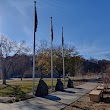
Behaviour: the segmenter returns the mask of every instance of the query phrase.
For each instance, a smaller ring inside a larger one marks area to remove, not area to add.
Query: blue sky
[[[36,36],[36,43],[37,43],[41,40],[47,40],[49,45],[50,45],[50,19],[51,15],[53,18],[54,38],[54,44],[61,44],[61,30],[62,26],[64,27],[64,31],[65,43],[68,44],[74,45],[76,48],[80,53],[82,55],[86,58],[88,58],[92,57],[98,59],[105,59],[106,57],[105,55],[110,52],[110,0],[37,0],[38,23],[38,30]],[[34,0],[0,0],[0,34],[3,34],[10,37],[10,38],[19,42],[23,40],[25,40],[28,44],[32,45],[33,43],[33,38],[34,12]]]

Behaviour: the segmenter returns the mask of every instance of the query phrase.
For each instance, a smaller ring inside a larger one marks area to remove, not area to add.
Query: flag
[[[36,32],[38,23],[37,15],[36,2],[37,1],[34,1],[35,5],[35,16],[34,20],[35,18],[34,25],[34,32]]]
[[[63,30],[63,26],[62,28],[62,46],[64,46],[64,41]]]
[[[53,42],[53,27],[52,20],[52,16],[51,18],[51,39]]]

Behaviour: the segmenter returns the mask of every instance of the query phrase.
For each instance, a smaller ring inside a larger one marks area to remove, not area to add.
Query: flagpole
[[[34,94],[34,89],[35,77],[35,31],[34,33],[34,41],[33,54],[33,79],[32,90],[33,96]]]
[[[63,64],[63,73],[64,85],[65,88],[65,65],[64,62],[65,64],[64,59],[64,41],[63,30],[63,26],[62,28],[62,52]]]
[[[36,26],[35,27],[36,23],[36,18],[34,17],[34,40],[33,51],[33,76],[32,89],[32,93],[34,96],[34,90],[35,78],[35,44],[36,46],[35,41],[36,39],[35,38]],[[34,1],[34,9],[36,9],[36,1]],[[36,16],[36,12],[35,10],[34,15],[35,16]]]
[[[52,16],[51,19],[51,84],[52,82],[51,88],[53,92],[53,31],[52,20]]]

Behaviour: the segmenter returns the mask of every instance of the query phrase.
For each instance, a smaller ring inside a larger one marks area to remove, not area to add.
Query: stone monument
[[[42,78],[39,80],[39,83],[36,90],[36,94],[35,95],[39,97],[42,97],[48,95],[48,86],[47,85]]]
[[[61,80],[62,79],[57,79],[57,82],[55,88],[56,91],[63,91],[64,90],[64,86]]]
[[[68,81],[68,83],[67,87],[69,88],[73,88],[74,86],[73,87],[73,82],[70,78]]]

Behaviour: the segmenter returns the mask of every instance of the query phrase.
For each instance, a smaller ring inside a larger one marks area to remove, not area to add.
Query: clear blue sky
[[[41,40],[47,40],[50,46],[50,19],[51,15],[53,18],[54,38],[54,44],[61,44],[61,29],[62,25],[64,27],[64,31],[65,43],[74,45],[80,53],[82,55],[86,58],[90,58],[91,57],[99,59],[107,58],[105,56],[106,53],[110,52],[110,0],[37,0],[38,23],[38,31],[36,37],[36,43]],[[10,37],[10,38],[19,42],[23,40],[32,45],[33,41],[33,27],[34,21],[33,23],[34,17],[34,4],[33,0],[0,0],[0,34],[3,34]]]

